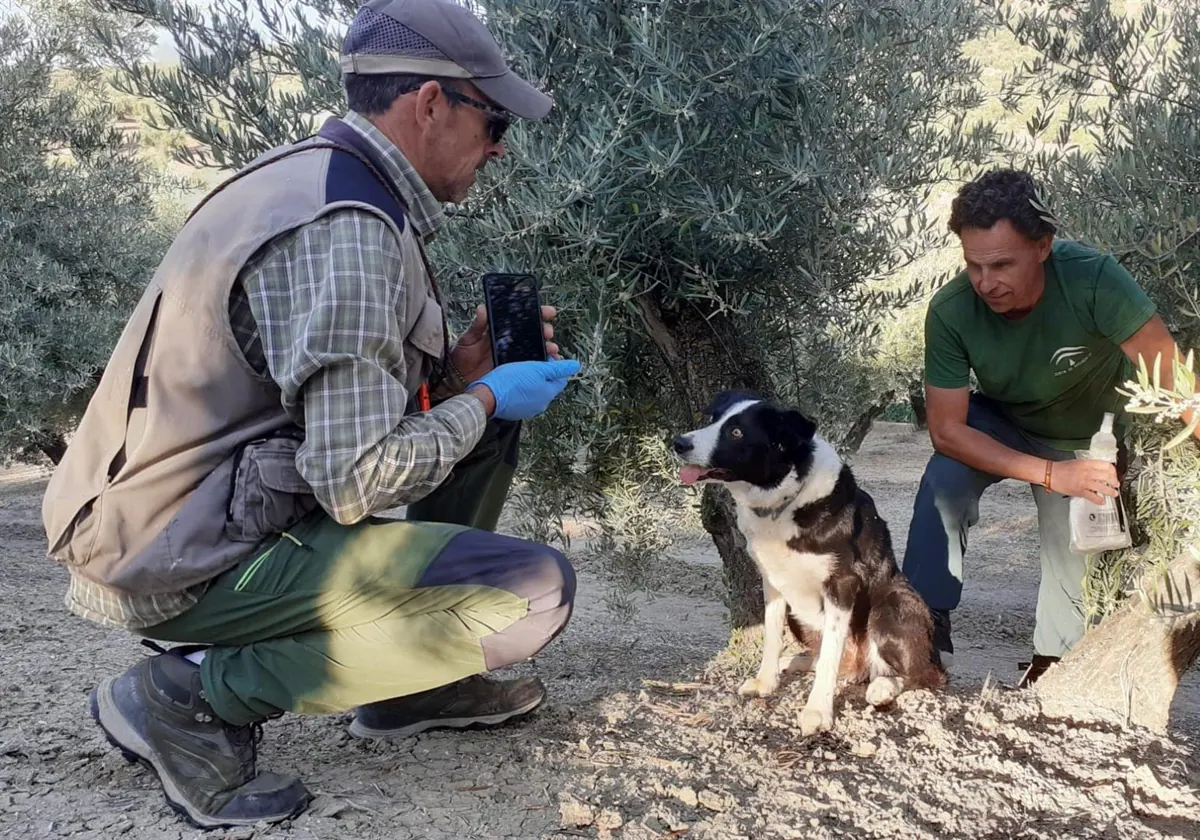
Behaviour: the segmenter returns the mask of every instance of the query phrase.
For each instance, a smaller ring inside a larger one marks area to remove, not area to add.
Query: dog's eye
[[[731,427],[730,434],[734,439],[738,439],[742,438],[743,434],[742,430],[736,427]]]

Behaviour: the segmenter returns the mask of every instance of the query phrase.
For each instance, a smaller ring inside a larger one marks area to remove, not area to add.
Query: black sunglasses
[[[487,135],[492,138],[492,143],[498,143],[504,139],[504,134],[512,123],[512,115],[504,110],[500,110],[455,90],[451,90],[444,85],[439,85],[439,87],[449,100],[466,104],[473,108],[477,108],[487,116]],[[404,92],[411,94],[419,88],[413,88]]]
[[[455,91],[442,87],[442,91],[449,99],[461,102],[476,108],[485,114],[488,119],[488,129],[490,138],[493,143],[499,143],[502,139],[510,124],[512,119],[510,114],[492,107],[483,102]]]
[[[483,112],[488,119],[488,130],[490,138],[493,143],[499,143],[512,122],[512,115],[507,112],[493,107],[481,101],[439,84],[440,91],[449,99],[469,105]],[[420,83],[404,90],[401,95],[418,91]]]

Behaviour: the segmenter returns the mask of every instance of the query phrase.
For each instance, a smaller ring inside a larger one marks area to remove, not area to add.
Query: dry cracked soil
[[[753,651],[729,656],[718,560],[702,536],[687,540],[660,572],[655,593],[637,595],[634,617],[621,621],[604,606],[602,564],[581,556],[578,607],[570,627],[535,661],[513,670],[540,674],[552,693],[546,705],[528,721],[488,731],[437,732],[394,743],[359,742],[346,735],[347,716],[282,718],[267,725],[259,766],[301,775],[316,797],[308,811],[285,824],[203,832],[179,821],[167,807],[152,773],[126,762],[107,745],[87,715],[87,693],[97,681],[149,653],[127,634],[95,627],[67,613],[61,602],[67,573],[46,560],[39,512],[46,471],[18,466],[0,477],[0,838],[278,839],[619,838],[1200,838],[1200,764],[1195,751],[1200,728],[1200,679],[1189,673],[1175,701],[1173,730],[1167,735],[1043,719],[1030,693],[1007,690],[1029,650],[1038,573],[1035,509],[1028,487],[1003,482],[985,496],[970,548],[964,603],[956,615],[956,670],[945,694],[909,693],[885,713],[867,708],[860,689],[844,690],[834,732],[805,739],[797,727],[808,678],[796,675],[773,700],[740,701],[734,689],[753,666]],[[853,463],[902,547],[917,482],[930,450],[927,437],[902,425],[878,423]]]

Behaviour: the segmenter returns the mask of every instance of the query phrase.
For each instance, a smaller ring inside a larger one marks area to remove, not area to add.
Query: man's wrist
[[[495,395],[485,383],[477,382],[468,387],[465,393],[470,396],[478,400],[481,404],[487,417],[491,418],[495,412],[497,407]]]
[[[1045,486],[1048,479],[1052,484],[1057,476],[1054,469],[1053,462],[1046,458],[1006,447],[1008,451],[1007,456],[1003,458],[1002,463],[1009,465],[1009,469],[998,471],[991,470],[992,474],[998,474],[1003,478],[1008,478],[1036,486]]]

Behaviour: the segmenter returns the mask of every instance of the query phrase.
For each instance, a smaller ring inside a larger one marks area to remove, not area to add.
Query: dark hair
[[[345,75],[344,82],[349,108],[365,116],[376,116],[386,112],[398,97],[415,91],[428,81],[436,81],[444,88],[450,90],[458,90],[453,80],[436,77],[412,74],[394,74],[368,75],[349,73]],[[450,103],[451,107],[456,107],[458,103],[451,98]]]
[[[1015,229],[1031,240],[1056,233],[1056,226],[1046,219],[1034,204],[1038,199],[1039,185],[1029,173],[1011,169],[996,169],[982,175],[962,187],[953,201],[948,226],[958,236],[964,227],[990,228],[1001,219],[1008,219]]]

